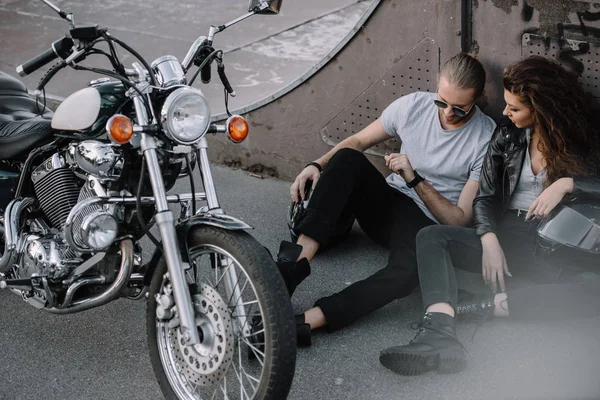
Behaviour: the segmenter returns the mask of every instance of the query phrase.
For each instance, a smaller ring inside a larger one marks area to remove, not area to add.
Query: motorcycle
[[[296,356],[295,325],[290,301],[282,279],[269,252],[245,231],[252,227],[221,210],[207,157],[207,135],[225,134],[233,143],[240,143],[248,136],[248,122],[227,110],[228,96],[235,94],[225,74],[222,51],[213,47],[215,34],[255,14],[278,14],[282,0],[251,0],[247,13],[229,23],[211,27],[208,35],[197,38],[181,63],[173,55],[162,56],[150,64],[132,48],[100,26],[76,26],[72,13],[66,13],[47,0],[41,0],[69,22],[69,34],[53,42],[50,49],[16,68],[23,77],[58,59],[40,81],[33,99],[20,81],[0,72],[0,208],[4,209],[0,222],[3,250],[0,259],[0,288],[12,291],[34,307],[56,314],[75,313],[104,305],[119,298],[147,300],[147,333],[151,362],[162,391],[166,399],[286,399],[294,374]],[[45,108],[44,86],[65,67],[105,75],[65,99],[53,113]],[[210,82],[213,62],[225,89],[225,104],[229,117],[224,125],[212,123],[209,106],[203,92],[191,86],[199,74],[203,83]],[[107,57],[113,69],[93,68],[81,63],[92,56]],[[141,240],[146,236],[157,246],[151,259],[143,264]],[[168,193],[179,178],[189,179],[192,193]],[[137,60],[127,69],[121,62],[117,50],[129,52]],[[194,171],[199,170],[204,192],[195,192]],[[177,220],[169,206],[180,205],[180,214]],[[161,240],[149,230],[157,225]]]

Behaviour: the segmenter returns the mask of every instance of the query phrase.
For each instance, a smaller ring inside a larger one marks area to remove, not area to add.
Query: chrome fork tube
[[[218,200],[213,180],[207,153],[208,144],[205,135],[198,143],[196,146],[196,151],[200,166],[201,177],[206,195],[209,209],[215,213],[222,213]]]
[[[242,291],[240,288],[235,268],[231,268],[234,261],[223,257],[220,261],[221,268],[226,268],[226,274],[224,282],[225,289],[228,297],[233,300],[234,304],[232,304],[235,308],[239,324],[244,336],[250,335],[250,330],[245,313],[245,307],[243,306]],[[214,213],[223,213],[219,204],[207,154],[207,140],[204,136],[196,146],[197,157],[199,161],[201,170],[201,175],[209,209]]]
[[[180,321],[180,327],[183,339],[186,345],[200,344],[191,297],[186,282],[175,227],[173,214],[169,209],[156,149],[157,145],[155,138],[142,132],[141,137],[141,147],[147,163],[148,171],[156,203],[157,212],[155,219],[161,235],[164,255],[166,260]],[[135,97],[134,102],[139,125],[148,125],[148,117],[142,101],[139,97]]]

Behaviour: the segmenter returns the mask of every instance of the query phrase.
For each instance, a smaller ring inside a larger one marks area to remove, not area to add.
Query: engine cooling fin
[[[42,210],[53,226],[59,229],[63,229],[71,209],[77,204],[80,192],[80,189],[77,185],[77,179],[74,173],[67,167],[63,167],[54,169],[46,174],[34,184],[34,189]]]

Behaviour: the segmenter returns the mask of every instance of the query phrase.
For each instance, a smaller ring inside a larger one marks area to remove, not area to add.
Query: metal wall
[[[495,118],[501,114],[503,106],[502,70],[506,65],[531,55],[542,55],[556,60],[565,66],[579,72],[583,86],[596,97],[600,97],[598,65],[600,59],[598,46],[600,35],[600,3],[587,0],[572,1],[556,0],[471,0],[472,11],[471,27],[473,41],[467,46],[478,54],[489,74],[486,90],[486,102],[489,106],[484,110]]]
[[[315,75],[289,93],[247,115],[251,128],[251,135],[240,147],[223,140],[212,139],[211,158],[215,161],[248,168],[256,172],[292,180],[306,163],[319,157],[344,138],[356,132],[380,115],[384,108],[397,97],[417,90],[434,91],[440,65],[447,59],[462,50],[478,53],[488,73],[486,90],[480,106],[494,118],[499,117],[503,106],[502,71],[506,65],[533,53],[555,58],[565,65],[579,72],[583,85],[600,98],[598,66],[600,59],[600,4],[589,1],[530,0],[465,0],[461,1],[435,0],[412,1],[382,0],[377,8],[351,41]],[[400,143],[390,142],[371,150],[370,160],[384,172],[381,154],[397,149]]]

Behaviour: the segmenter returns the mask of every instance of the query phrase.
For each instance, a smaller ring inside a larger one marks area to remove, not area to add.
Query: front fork
[[[142,132],[140,145],[146,161],[150,180],[155,200],[156,214],[155,219],[159,229],[162,240],[163,253],[166,260],[180,322],[180,327],[184,343],[188,345],[201,344],[195,320],[195,315],[185,277],[175,227],[174,217],[168,206],[165,188],[157,154],[157,142],[154,137]],[[133,97],[138,123],[143,126],[148,125],[149,118],[141,97]]]
[[[155,220],[161,234],[163,250],[166,261],[179,318],[182,337],[186,345],[195,345],[201,343],[198,332],[191,296],[187,285],[176,232],[174,217],[168,206],[166,193],[157,154],[157,142],[154,137],[142,132],[141,137],[141,148],[146,160],[150,179],[156,203],[156,212]],[[207,150],[207,141],[204,136],[195,147],[200,165],[201,175],[209,209],[213,213],[222,213],[217,197],[208,159]],[[219,267],[226,268],[226,276],[224,281],[227,297],[237,300],[236,311],[241,328],[247,326],[244,308],[241,304],[241,294],[235,269],[228,265],[233,261],[223,257],[219,263]],[[149,119],[142,101],[139,97],[135,97],[134,102],[139,125],[147,125]],[[250,334],[249,328],[244,328],[244,336]]]
[[[221,256],[218,263],[218,267],[222,268],[226,268],[226,274],[224,282],[227,297],[236,301],[235,309],[239,326],[243,331],[244,336],[248,336],[251,332],[248,324],[242,299],[242,291],[239,286],[238,277],[233,266],[233,261],[227,257]],[[196,154],[199,161],[201,176],[206,194],[209,210],[213,213],[219,214],[223,212],[219,205],[213,180],[207,153],[207,140],[204,136],[196,145]],[[235,324],[234,329],[239,329]]]

